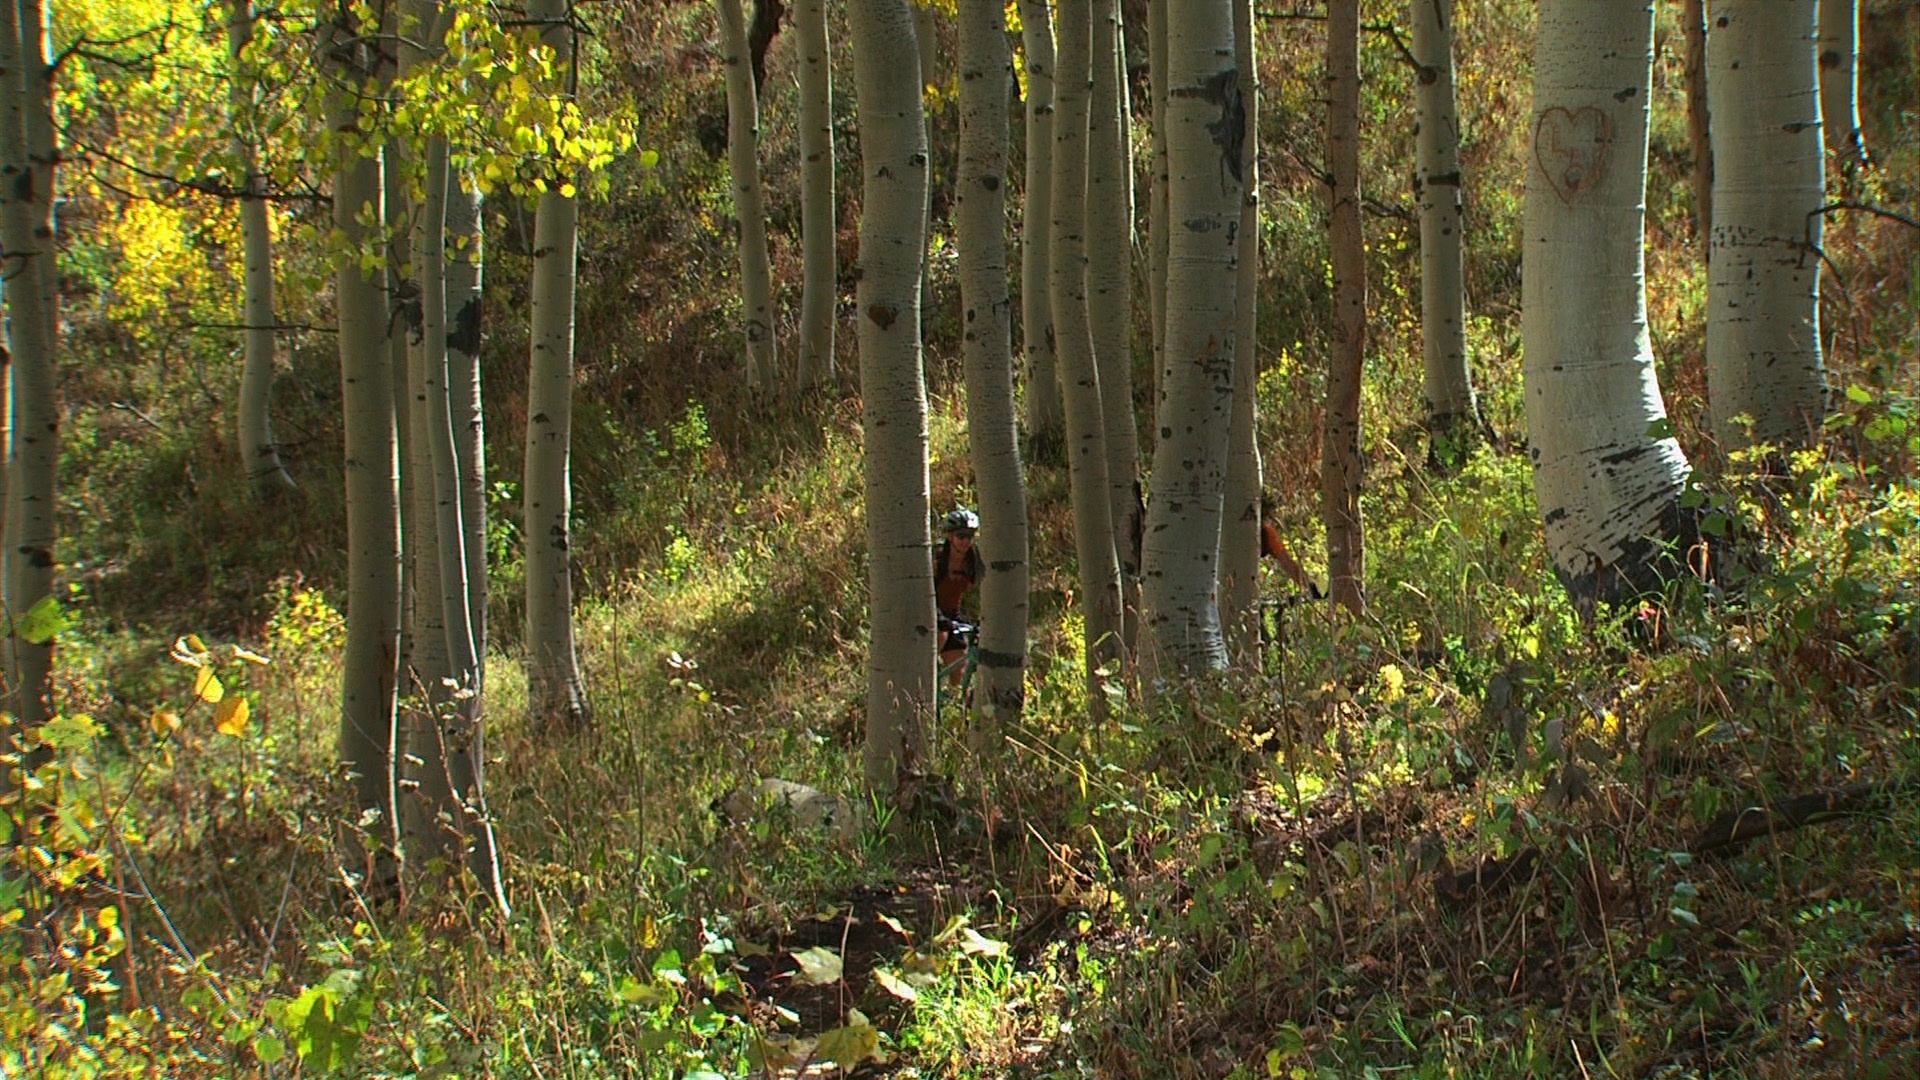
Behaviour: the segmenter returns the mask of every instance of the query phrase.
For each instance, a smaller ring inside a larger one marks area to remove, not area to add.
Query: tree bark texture
[[[1523,336],[1525,399],[1536,494],[1555,570],[1577,604],[1588,611],[1596,601],[1625,599],[1655,587],[1671,567],[1662,559],[1663,541],[1685,533],[1677,501],[1689,466],[1670,430],[1657,382],[1646,316],[1643,246],[1653,19],[1652,3],[1615,0],[1546,0],[1540,11],[1524,223]]]
[[[253,15],[250,0],[232,0],[228,28],[229,55],[234,69],[230,84],[234,154],[243,167],[243,195],[240,206],[243,253],[243,296],[244,356],[238,410],[238,442],[249,481],[256,493],[266,498],[296,487],[281,461],[271,428],[270,400],[276,360],[277,325],[272,240],[265,192],[266,179],[258,167],[256,150],[247,136],[252,114],[252,81],[246,53],[253,36]]]
[[[1238,667],[1257,671],[1260,645],[1260,578],[1263,466],[1257,439],[1257,294],[1260,263],[1258,124],[1261,94],[1251,0],[1234,0],[1235,61],[1245,117],[1243,140],[1244,171],[1236,259],[1233,395],[1218,577],[1221,618],[1230,660]]]
[[[579,668],[572,621],[570,452],[577,251],[577,201],[559,193],[557,177],[538,198],[535,215],[534,260],[531,295],[531,338],[523,492],[525,537],[527,689],[531,720],[537,729],[581,730],[589,723],[589,709]],[[537,0],[528,10],[534,18],[547,22],[541,38],[564,59],[573,49],[568,0]]]
[[[1858,102],[1858,0],[1819,0],[1818,18],[1820,106],[1826,145],[1841,164],[1850,169],[1865,165],[1869,160],[1862,133]]]
[[[1717,0],[1708,51],[1718,216],[1711,234],[1706,352],[1710,413],[1723,448],[1735,449],[1756,441],[1780,448],[1803,447],[1817,440],[1828,393],[1822,364],[1819,310],[1824,173],[1818,68],[1815,57],[1817,0]]]
[[[1055,48],[1048,0],[1020,0],[1023,44],[1027,74],[1026,119],[1026,154],[1021,255],[1022,350],[1026,369],[1026,427],[1037,456],[1050,456],[1064,439],[1064,413],[1057,360],[1051,296],[1051,221]]]
[[[8,255],[4,285],[11,364],[11,419],[8,448],[3,568],[4,607],[16,620],[51,595],[55,567],[57,466],[59,457],[58,322],[53,299],[58,267],[52,225],[52,175],[51,136],[43,147],[40,134],[51,131],[50,100],[44,95],[46,71],[40,22],[44,10],[39,3],[21,2],[18,22],[0,18],[0,244]],[[31,642],[18,635],[7,635],[8,708],[15,723],[29,729],[52,719],[51,684],[53,641]]]
[[[1165,365],[1166,291],[1167,256],[1170,225],[1167,206],[1169,175],[1166,134],[1167,80],[1167,0],[1148,0],[1148,21],[1151,135],[1150,149],[1151,155],[1148,219],[1147,284],[1152,341],[1150,362],[1153,379],[1157,381]],[[1157,382],[1153,388],[1153,399],[1158,401]]]
[[[1136,643],[1140,596],[1139,582],[1143,521],[1137,429],[1134,406],[1132,329],[1133,165],[1121,11],[1117,0],[1092,0],[1092,76],[1087,193],[1087,271],[1089,322],[1098,370],[1106,451],[1108,500],[1113,540],[1120,575],[1123,648],[1130,654]]]
[[[836,363],[834,347],[837,292],[835,170],[832,122],[832,73],[825,0],[795,0],[794,20],[799,56],[799,88],[802,209],[803,284],[796,386],[803,391],[834,380]]]
[[[1003,10],[998,0],[960,0],[956,14],[960,48],[960,145],[956,219],[960,256],[963,338],[969,445],[980,501],[981,528],[977,542],[985,564],[974,710],[978,733],[996,755],[1006,723],[1019,717],[1023,706],[1029,600],[1029,546],[1025,486],[1015,418],[1004,203],[1009,137],[1004,85],[1012,73]]]
[[[908,0],[848,0],[863,155],[863,193],[857,301],[863,413],[866,518],[869,559],[869,621],[868,710],[863,762],[869,790],[892,799],[925,767],[925,729],[935,701],[935,618],[929,526],[928,419],[921,358],[919,281],[925,247],[928,147],[912,12]]]
[[[766,229],[766,209],[758,162],[760,126],[755,81],[749,60],[745,19],[740,0],[715,0],[721,29],[722,57],[727,71],[728,129],[728,155],[731,191],[738,225],[739,252],[742,275],[743,323],[749,387],[769,396],[778,390],[778,375],[770,261]]]
[[[1710,112],[1708,99],[1706,46],[1707,34],[1705,0],[1684,0],[1681,18],[1686,41],[1685,70],[1689,141],[1693,157],[1692,186],[1695,198],[1695,233],[1705,253],[1710,249],[1710,232],[1713,220],[1712,193],[1714,168],[1710,135]]]
[[[1417,157],[1414,193],[1420,212],[1422,330],[1424,369],[1423,385],[1429,431],[1436,442],[1436,462],[1457,461],[1480,431],[1480,416],[1466,344],[1461,178],[1453,57],[1454,0],[1411,0],[1412,49],[1419,66],[1416,91]]]
[[[1085,619],[1085,654],[1091,708],[1103,708],[1100,669],[1123,662],[1120,573],[1113,543],[1102,398],[1090,323],[1087,290],[1087,179],[1091,73],[1091,14],[1086,4],[1067,3],[1059,9],[1057,36],[1052,198],[1050,291],[1065,410],[1069,479]]]
[[[1143,560],[1145,671],[1169,676],[1223,670],[1227,660],[1216,595],[1234,385],[1238,236],[1243,207],[1245,103],[1237,69],[1232,0],[1169,0],[1167,139],[1170,166],[1169,217],[1175,224],[1168,250],[1166,365],[1160,376],[1156,418],[1157,436]]]
[[[389,345],[390,318],[385,280],[363,269],[361,253],[379,249],[384,225],[382,157],[361,152],[369,136],[359,129],[359,100],[374,89],[366,46],[352,34],[355,16],[347,10],[330,10],[321,28],[330,84],[329,121],[338,144],[333,200],[334,226],[343,239],[335,280],[344,426],[348,564],[347,629],[342,661],[342,721],[338,754],[354,776],[356,807],[366,828],[374,884],[382,885],[400,845],[395,803],[396,699],[401,608],[398,464],[393,356]]]
[[[484,259],[481,195],[471,176],[458,175],[450,179],[447,224],[449,259],[447,271],[447,346],[453,431],[459,468],[461,523],[467,587],[466,606],[478,662],[475,674],[483,691],[488,635],[488,601],[486,466],[481,365]]]
[[[1333,317],[1321,464],[1323,516],[1327,537],[1330,598],[1357,614],[1364,609],[1364,531],[1361,510],[1364,471],[1361,391],[1366,343],[1367,279],[1360,203],[1358,46],[1360,25],[1358,0],[1329,0],[1327,27],[1328,151],[1331,188],[1330,242],[1333,284]]]

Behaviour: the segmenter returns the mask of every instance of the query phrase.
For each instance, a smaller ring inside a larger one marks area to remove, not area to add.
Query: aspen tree
[[[1051,293],[1051,221],[1055,99],[1055,54],[1052,17],[1047,0],[1020,0],[1023,46],[1027,70],[1025,183],[1021,235],[1022,354],[1025,361],[1026,429],[1037,456],[1051,456],[1064,440],[1064,411],[1057,360]]]
[[[1234,384],[1238,235],[1243,208],[1245,101],[1238,71],[1232,0],[1169,0],[1167,137],[1170,168],[1169,217],[1180,225],[1168,238],[1165,365],[1159,377],[1155,451],[1143,557],[1143,671],[1169,676],[1223,670],[1227,661],[1216,593]]]
[[[1691,540],[1678,500],[1690,468],[1671,431],[1658,387],[1646,315],[1643,240],[1653,33],[1652,3],[1617,0],[1544,0],[1539,15],[1525,208],[1522,325],[1526,412],[1536,495],[1554,568],[1577,605],[1589,611],[1596,602],[1626,599],[1656,587],[1673,566],[1665,555],[1671,540]]]
[[[570,473],[578,209],[573,177],[552,177],[539,195],[535,212],[534,263],[531,294],[531,346],[524,478],[523,482],[526,592],[525,638],[529,709],[536,727],[575,731],[587,727],[590,717],[576,649],[572,618]],[[541,25],[541,41],[563,59],[571,57],[574,48],[570,0],[533,0],[528,14]],[[571,79],[572,61],[563,64]]]
[[[928,147],[913,18],[908,0],[848,0],[862,143],[863,196],[857,301],[864,441],[865,501],[869,565],[869,620],[868,709],[863,761],[868,788],[879,797],[894,798],[925,767],[927,721],[935,702],[935,612],[930,541],[927,407],[921,357],[919,280],[925,247]]]
[[[835,370],[836,247],[835,164],[832,123],[832,71],[825,0],[795,0],[794,21],[799,53],[799,130],[801,157],[803,280],[797,384],[802,392],[834,379]]]
[[[1817,440],[1827,401],[1821,350],[1819,304],[1824,173],[1818,69],[1815,56],[1816,0],[1716,0],[1708,52],[1716,217],[1711,233],[1706,350],[1710,412],[1716,432],[1727,449],[1758,442],[1784,449],[1805,446]]]
[[[370,267],[365,255],[377,249],[384,226],[381,154],[363,152],[369,135],[360,129],[360,102],[373,88],[373,63],[351,6],[343,4],[323,11],[321,51],[326,63],[329,127],[337,162],[333,193],[334,226],[342,241],[335,278],[344,424],[348,581],[339,756],[353,775],[357,812],[373,847],[368,853],[374,887],[388,887],[399,842],[395,802],[397,664],[401,618],[398,459],[389,311],[385,283]]]
[[[1322,514],[1326,529],[1330,598],[1356,614],[1364,610],[1365,562],[1361,494],[1364,484],[1363,431],[1361,392],[1366,344],[1367,279],[1360,201],[1359,152],[1359,0],[1329,0],[1327,27],[1328,152],[1331,187],[1330,242],[1333,285],[1333,309],[1329,373],[1322,434]]]
[[[958,0],[957,21],[960,49],[960,155],[956,190],[969,448],[980,497],[981,530],[978,543],[987,575],[981,585],[981,618],[974,709],[994,744],[1007,721],[1018,717],[1022,708],[1028,626],[1029,552],[1026,495],[1015,419],[1004,205],[1008,158],[1008,118],[1003,88],[1012,71],[1001,0]]]
[[[257,493],[267,497],[296,487],[281,461],[271,428],[270,399],[275,370],[277,330],[273,250],[266,193],[266,178],[259,168],[257,151],[245,134],[252,109],[252,80],[247,70],[247,49],[253,37],[253,13],[250,0],[232,0],[228,24],[229,54],[233,67],[230,83],[234,153],[242,170],[240,212],[243,249],[243,323],[244,357],[238,409],[238,443],[249,481]]]
[[[1101,671],[1124,662],[1120,575],[1113,543],[1102,401],[1087,300],[1087,183],[1092,27],[1087,3],[1066,3],[1060,7],[1057,34],[1053,164],[1051,200],[1051,262],[1049,283],[1064,402],[1070,489],[1084,609],[1086,667],[1093,709],[1102,709]]]
[[[1222,622],[1230,659],[1235,665],[1251,669],[1258,667],[1260,638],[1259,562],[1261,555],[1263,465],[1257,439],[1257,292],[1260,263],[1258,128],[1261,93],[1251,0],[1234,0],[1235,63],[1239,73],[1245,123],[1242,141],[1244,180],[1237,237],[1234,333],[1233,397],[1228,446],[1228,458],[1217,583]]]
[[[1086,208],[1087,289],[1089,322],[1099,381],[1112,538],[1120,576],[1123,649],[1130,653],[1136,641],[1140,596],[1140,548],[1143,524],[1137,429],[1134,407],[1132,330],[1133,172],[1130,113],[1125,76],[1124,38],[1119,0],[1092,0],[1092,95],[1090,100]]]
[[[777,391],[778,377],[771,272],[766,231],[766,210],[758,160],[760,123],[754,74],[749,63],[746,24],[740,0],[714,0],[721,29],[722,55],[727,74],[728,126],[728,156],[731,190],[737,222],[743,298],[743,323],[749,387],[769,396]]]
[[[1433,463],[1449,471],[1456,467],[1480,432],[1481,420],[1467,353],[1459,132],[1456,108],[1453,51],[1454,0],[1411,0],[1412,48],[1417,64],[1415,196],[1420,215],[1423,384],[1428,428],[1434,443]]]

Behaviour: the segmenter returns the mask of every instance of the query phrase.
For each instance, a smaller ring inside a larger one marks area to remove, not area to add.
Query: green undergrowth
[[[402,902],[365,898],[345,854],[344,783],[330,762],[338,616],[320,592],[285,583],[257,640],[150,642],[80,626],[66,637],[68,718],[36,733],[33,779],[10,796],[5,884],[0,1069],[17,1075],[650,1077],[780,1075],[831,1060],[883,1075],[1192,1077],[1911,1076],[1920,985],[1920,824],[1914,813],[1920,503],[1906,399],[1865,389],[1847,398],[1824,451],[1788,459],[1794,482],[1764,487],[1730,473],[1703,490],[1700,509],[1765,553],[1713,588],[1678,582],[1672,600],[1582,623],[1550,577],[1523,457],[1489,448],[1440,479],[1383,443],[1369,495],[1372,608],[1358,622],[1317,604],[1284,605],[1271,622],[1259,672],[1141,707],[1124,699],[1104,724],[1089,725],[1066,570],[1039,580],[1029,712],[993,760],[973,757],[960,716],[941,718],[936,766],[906,810],[868,803],[858,786],[865,589],[856,430],[836,419],[799,454],[764,446],[757,480],[730,479],[681,445],[669,538],[583,605],[578,624],[596,722],[585,736],[560,736],[527,719],[511,644],[489,664],[490,787],[515,908],[506,918],[432,867],[412,867]],[[858,826],[822,834],[778,808],[739,819],[719,807],[729,792],[773,775],[847,797]],[[1825,793],[1839,811],[1720,846],[1729,810],[1793,806]],[[967,500],[957,413],[944,401],[935,414],[935,502]],[[1066,566],[1067,525],[1042,506],[1036,563]],[[1059,497],[1065,477],[1037,468],[1035,503]]]

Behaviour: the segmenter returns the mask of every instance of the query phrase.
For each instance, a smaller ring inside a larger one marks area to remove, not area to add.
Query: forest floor
[[[157,660],[152,646],[122,634],[94,638],[68,693],[103,725],[87,752],[106,762],[101,800],[142,827],[114,853],[126,952],[100,957],[100,978],[157,1007],[120,1036],[176,1076],[298,1075],[560,1077],[803,1075],[1109,1077],[1902,1077],[1920,1074],[1920,822],[1913,807],[1920,703],[1920,502],[1907,441],[1864,432],[1907,406],[1892,396],[1848,403],[1828,453],[1802,455],[1795,483],[1714,503],[1769,556],[1734,589],[1681,585],[1670,603],[1583,622],[1546,572],[1523,458],[1490,448],[1453,478],[1384,469],[1372,490],[1374,609],[1358,622],[1309,603],[1283,606],[1258,672],[1142,707],[1116,686],[1112,716],[1090,726],[1064,571],[1039,579],[1028,711],[995,760],[974,757],[957,710],[936,726],[937,767],[900,810],[861,799],[855,770],[864,690],[856,434],[846,420],[733,492],[690,453],[680,497],[733,510],[690,516],[645,570],[582,608],[580,648],[596,701],[592,731],[560,737],[524,716],[517,664],[501,654],[490,668],[491,790],[515,912],[505,919],[420,872],[400,901],[373,902],[354,888],[329,750],[338,617],[318,594],[291,588],[259,633],[209,646],[229,690],[253,702],[251,718],[228,731],[185,667],[129,682]],[[860,802],[860,828],[820,833],[775,806],[736,820],[715,810],[724,794],[772,775]],[[1065,566],[1064,474],[1034,469],[1036,565]],[[936,421],[936,490],[957,498],[959,418],[945,405]]]

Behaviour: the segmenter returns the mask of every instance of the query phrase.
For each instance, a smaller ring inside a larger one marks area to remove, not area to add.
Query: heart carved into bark
[[[1596,186],[1603,175],[1612,135],[1609,116],[1598,108],[1588,106],[1576,110],[1554,107],[1543,111],[1536,125],[1534,147],[1537,161],[1551,186],[1563,202],[1569,205],[1580,195]]]

